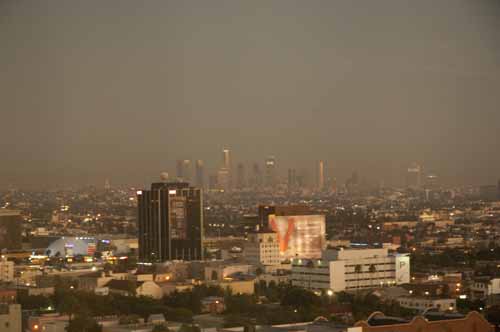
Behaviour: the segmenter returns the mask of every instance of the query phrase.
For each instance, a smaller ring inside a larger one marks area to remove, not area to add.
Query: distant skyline
[[[339,0],[174,1],[164,0],[142,2],[132,1],[5,0],[0,2],[0,74],[0,190],[10,185],[21,187],[97,184],[148,184],[166,170],[174,176],[176,159],[205,160],[206,176],[222,164],[222,148],[230,148],[233,168],[241,161],[250,166],[274,154],[282,177],[288,168],[307,169],[313,177],[316,161],[323,160],[334,169],[334,176],[342,183],[355,171],[362,177],[392,185],[403,185],[405,169],[415,160],[427,171],[438,174],[447,184],[495,184],[500,177],[500,1],[490,0],[387,0],[373,1]]]

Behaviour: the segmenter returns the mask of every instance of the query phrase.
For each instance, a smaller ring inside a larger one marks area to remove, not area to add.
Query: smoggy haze
[[[0,185],[29,185],[103,183],[106,177],[113,183],[142,183],[164,170],[174,172],[176,158],[203,159],[212,170],[220,166],[222,146],[230,146],[235,161],[262,162],[268,154],[275,154],[282,171],[289,167],[312,168],[315,160],[324,159],[332,163],[339,181],[355,170],[374,181],[401,183],[405,167],[414,159],[452,183],[495,183],[500,176],[500,2],[487,0],[273,1],[100,1],[94,0],[78,1],[58,0],[36,1],[2,0],[0,4],[0,151]]]

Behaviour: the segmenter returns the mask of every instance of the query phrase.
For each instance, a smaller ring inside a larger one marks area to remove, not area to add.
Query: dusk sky
[[[204,159],[210,172],[221,164],[223,146],[231,148],[234,162],[262,163],[268,154],[275,155],[282,175],[290,167],[312,169],[316,160],[326,159],[333,168],[334,176],[342,182],[354,170],[371,181],[402,184],[406,167],[414,160],[449,183],[494,184],[500,177],[500,2],[495,0],[332,0],[200,1],[0,0],[0,186],[103,184],[108,177],[112,184],[143,184],[158,178],[160,171],[175,172],[175,159]]]

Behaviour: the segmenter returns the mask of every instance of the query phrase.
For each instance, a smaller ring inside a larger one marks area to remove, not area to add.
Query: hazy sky
[[[221,164],[221,147],[230,146],[235,161],[262,162],[267,154],[274,154],[284,172],[288,167],[312,168],[315,160],[324,159],[330,162],[338,179],[342,180],[354,170],[366,177],[391,183],[401,183],[406,165],[415,160],[452,183],[495,183],[500,176],[500,2],[495,0],[336,0],[228,1],[46,0],[0,0],[0,185],[27,185],[103,183],[109,177],[112,183],[145,183],[155,179],[161,170],[174,172],[176,158],[203,159],[213,169]]]

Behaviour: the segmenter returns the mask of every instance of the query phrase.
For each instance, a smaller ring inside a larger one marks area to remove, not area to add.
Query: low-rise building
[[[134,295],[151,297],[155,299],[161,299],[163,296],[163,289],[157,284],[153,281],[141,281],[137,282],[133,280],[119,280],[113,279],[106,284],[103,288],[108,288],[109,293],[113,293],[128,296]],[[105,290],[99,287],[99,291],[105,294]]]
[[[170,281],[168,282],[162,282],[157,284],[161,287],[161,288],[164,295],[166,296],[174,292],[179,292],[192,290],[195,285],[195,283],[191,281],[192,282],[180,282]]]
[[[329,291],[337,292],[380,287],[385,286],[392,286],[398,284],[404,284],[410,282],[410,267],[409,256],[405,255],[389,255],[387,249],[382,248],[357,249],[353,248],[346,249],[341,248],[337,249],[328,249],[323,252],[322,259],[314,260],[297,258],[292,261],[292,272],[291,279],[293,285],[317,291]]]
[[[224,312],[225,310],[225,305],[224,298],[222,297],[215,296],[212,296],[204,298],[201,301],[201,309],[202,313],[220,314]]]
[[[472,284],[470,288],[471,294],[472,299],[484,299],[490,296],[496,295],[500,294],[500,278],[484,277],[476,278]]]
[[[252,271],[252,266],[247,264],[230,264],[220,262],[222,263],[218,263],[211,265],[205,266],[205,280],[210,281],[223,281],[229,278],[230,280],[232,276],[236,274],[248,274]]]
[[[436,309],[440,311],[452,311],[456,310],[456,299],[446,298],[427,297],[411,296],[404,296],[396,299],[396,300],[402,308],[418,311],[422,312],[428,309],[432,308]]]
[[[49,314],[44,314],[37,316],[31,316],[28,318],[27,329],[30,332],[65,332],[67,327],[69,323],[69,316],[65,315],[61,315],[57,313],[53,313]]]
[[[14,289],[2,289],[4,288],[0,289],[0,303],[7,304],[15,304],[17,299],[17,291]]]
[[[255,266],[272,266],[279,265],[281,261],[280,256],[279,242],[276,233],[271,231],[257,231],[248,234],[248,240],[245,244],[244,249],[245,258],[247,262]]]

